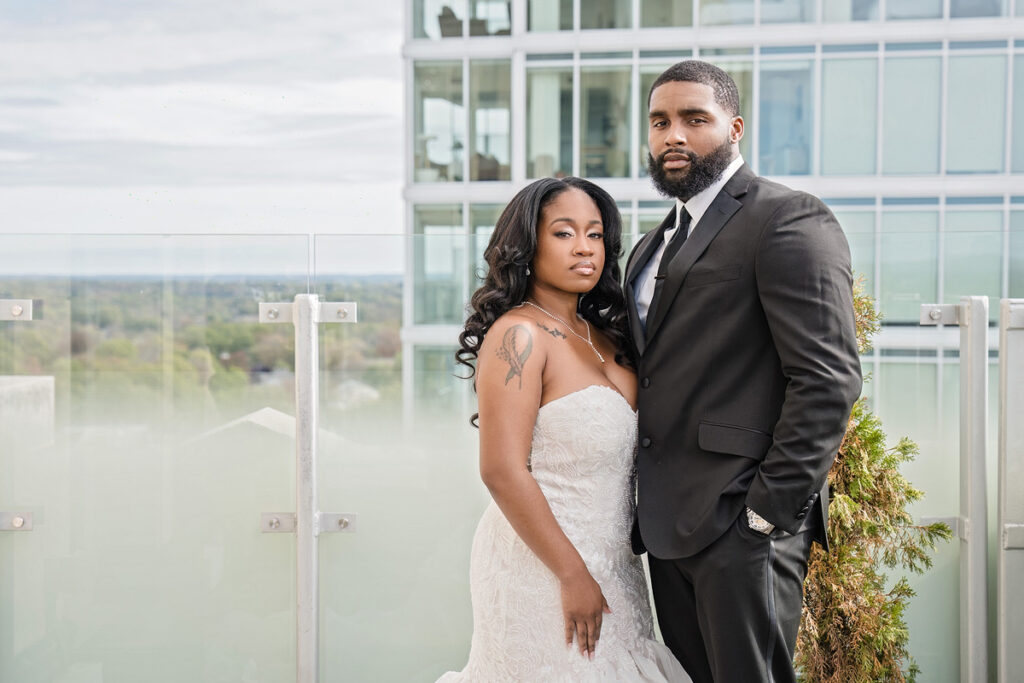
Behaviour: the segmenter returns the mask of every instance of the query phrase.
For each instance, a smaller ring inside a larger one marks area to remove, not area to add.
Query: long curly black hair
[[[518,192],[499,217],[484,255],[488,268],[483,285],[472,294],[470,305],[471,311],[459,336],[460,349],[455,354],[457,363],[469,367],[468,379],[475,375],[474,363],[486,333],[499,317],[525,300],[531,275],[526,272],[536,253],[538,227],[543,209],[562,193],[572,188],[583,191],[594,201],[601,215],[605,253],[604,265],[598,282],[592,290],[579,296],[578,310],[581,316],[608,336],[616,347],[616,362],[633,368],[624,296],[619,285],[622,226],[618,208],[609,194],[593,183],[576,177],[538,179]]]

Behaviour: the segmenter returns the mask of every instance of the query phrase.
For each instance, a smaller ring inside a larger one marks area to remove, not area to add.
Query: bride
[[[595,184],[578,178],[548,179],[534,182],[516,195],[500,216],[485,254],[489,268],[484,285],[471,297],[472,312],[461,335],[457,360],[474,371],[479,403],[480,473],[493,499],[480,521],[472,545],[470,575],[474,627],[468,664],[462,672],[449,672],[438,681],[689,681],[665,645],[655,642],[646,584],[640,560],[631,553],[629,538],[633,513],[632,469],[636,439],[636,378],[627,354],[625,304],[618,283],[622,225],[613,199]]]

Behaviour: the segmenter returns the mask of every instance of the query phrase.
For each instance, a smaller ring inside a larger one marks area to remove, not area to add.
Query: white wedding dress
[[[531,469],[558,523],[579,552],[607,600],[612,613],[604,615],[599,640],[592,660],[581,655],[576,644],[566,647],[560,587],[554,575],[519,538],[494,502],[488,506],[477,528],[472,547],[470,577],[474,624],[469,660],[464,671],[446,673],[437,683],[522,681],[551,682],[641,682],[690,680],[666,646],[653,639],[653,624],[641,561],[631,552],[630,535],[633,514],[631,477],[636,443],[636,414],[619,392],[601,385],[592,385],[547,403],[539,409],[532,438]]]

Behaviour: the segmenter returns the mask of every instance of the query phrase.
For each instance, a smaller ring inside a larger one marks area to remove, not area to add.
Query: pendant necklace
[[[560,322],[569,330],[569,332],[587,344],[597,356],[601,363],[605,363],[603,356],[596,348],[591,339],[591,332],[589,324],[585,318],[581,318],[586,325],[587,333],[586,338],[579,334],[564,320],[558,316],[554,315],[538,305],[526,299],[523,303],[527,304],[539,310],[551,318]]]

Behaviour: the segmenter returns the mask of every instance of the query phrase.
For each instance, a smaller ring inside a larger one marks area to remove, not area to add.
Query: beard
[[[704,155],[672,149],[660,154],[657,160],[649,153],[648,158],[648,170],[656,190],[664,196],[687,201],[697,194],[711,186],[718,179],[734,158],[732,144],[727,136],[723,143],[710,152]],[[681,175],[670,176],[664,168],[664,157],[669,153],[683,153],[689,158],[689,168]]]

